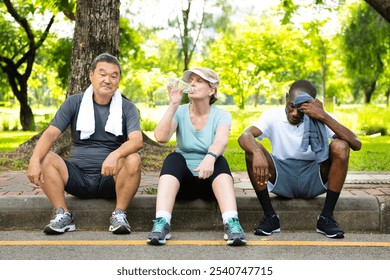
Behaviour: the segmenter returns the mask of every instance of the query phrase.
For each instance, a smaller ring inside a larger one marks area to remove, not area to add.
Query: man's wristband
[[[209,151],[208,150],[207,154],[212,156],[216,159],[219,157],[214,153]]]

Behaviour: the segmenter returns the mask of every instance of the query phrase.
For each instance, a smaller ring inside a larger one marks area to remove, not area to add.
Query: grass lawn
[[[390,171],[390,136],[378,136],[380,137],[360,136],[366,134],[374,134],[378,132],[382,133],[382,135],[390,133],[390,114],[390,109],[381,105],[344,105],[336,107],[332,113],[340,122],[351,129],[358,134],[363,144],[361,151],[351,151],[349,169],[351,171]],[[274,106],[267,106],[263,105],[256,108],[252,106],[247,106],[244,110],[240,110],[235,106],[219,106],[230,112],[233,120],[231,134],[225,155],[233,172],[246,170],[244,158],[244,154],[238,144],[237,139],[241,132],[256,121],[263,111]],[[141,114],[141,127],[150,138],[154,140],[153,131],[157,123],[166,110],[167,106],[158,106],[155,108],[150,108],[137,104]],[[39,132],[7,131],[0,131],[0,153],[11,151]],[[37,116],[37,121],[42,127],[46,127],[55,109],[50,107],[47,115],[44,109]],[[148,166],[150,161],[155,163],[149,165],[154,168],[159,168],[159,164],[156,160],[156,154],[144,156],[144,163]],[[14,109],[6,111],[2,110],[0,117],[6,120],[12,116],[16,117],[18,111]],[[12,160],[0,155],[1,170]],[[27,163],[16,163],[11,164],[17,169],[24,169]],[[175,134],[168,145],[175,145]],[[265,140],[263,144],[268,148],[270,147],[268,140]],[[6,123],[13,124],[15,120],[4,122]]]
[[[390,171],[390,136],[371,137],[369,136],[360,136],[362,143],[362,149],[359,151],[351,151],[350,156],[349,171]],[[225,152],[225,156],[229,163],[232,171],[242,171],[246,170],[244,158],[244,154],[237,141],[237,137],[231,137],[227,148]],[[270,150],[270,144],[267,139],[262,142],[266,148]]]
[[[351,171],[390,171],[390,136],[371,137],[369,136],[359,136],[363,144],[361,151],[351,151],[349,169]],[[238,135],[231,135],[228,145],[225,152],[225,155],[233,172],[241,171],[245,171],[246,169],[244,158],[244,154],[237,141]],[[36,132],[26,132],[18,131],[6,132],[0,131],[0,153],[11,151],[36,134]],[[19,170],[25,164],[19,163],[14,164],[16,170]],[[264,140],[263,143],[269,150],[270,145],[268,140]],[[0,154],[0,163],[5,160]],[[175,145],[174,141],[170,141],[169,145]],[[152,136],[151,132],[146,134]]]
[[[361,136],[360,138],[362,142],[362,149],[359,151],[351,151],[350,159],[350,163],[349,170],[354,171],[390,171],[390,136],[371,137],[369,136]]]
[[[7,152],[12,151],[12,150],[17,148],[18,146],[26,141],[39,132],[29,131],[0,131],[0,152]]]

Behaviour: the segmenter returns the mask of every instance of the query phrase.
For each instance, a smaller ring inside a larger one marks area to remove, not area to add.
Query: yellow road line
[[[107,246],[111,245],[128,246],[139,246],[146,245],[146,240],[19,240],[0,240],[0,246]],[[281,241],[260,240],[256,241],[248,241],[247,246],[317,246],[340,247],[390,247],[390,242],[344,241]],[[165,244],[170,245],[209,246],[226,246],[226,241],[220,240],[221,241],[211,240],[170,240]]]

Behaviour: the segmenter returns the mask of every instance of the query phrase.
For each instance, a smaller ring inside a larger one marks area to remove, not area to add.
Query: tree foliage
[[[296,79],[308,77],[314,71],[310,54],[309,43],[304,36],[306,34],[290,25],[285,25],[275,22],[269,21],[266,14],[260,20],[253,18],[248,19],[246,23],[235,26],[234,32],[221,34],[217,41],[210,46],[210,52],[208,58],[204,63],[212,65],[221,75],[223,80],[221,90],[229,95],[233,96],[236,104],[242,110],[250,98],[255,105],[259,101],[263,103],[267,101],[272,103],[279,102],[281,98],[281,94],[286,85]],[[236,40],[239,35],[240,40]]]
[[[119,26],[120,10],[120,0],[95,0],[92,4],[87,1],[78,0],[77,3],[75,28],[74,32],[71,65],[71,70],[68,82],[68,89],[67,96],[71,95],[75,93],[83,92],[90,84],[89,77],[89,68],[90,64],[95,57],[101,53],[106,52],[115,56],[119,56],[119,40],[120,30]]]
[[[386,73],[390,58],[389,45],[390,47],[390,25],[369,6],[366,3],[362,2],[351,6],[348,14],[351,16],[347,18],[345,27],[343,31],[343,46],[346,69],[353,85],[353,91],[355,98],[359,98],[361,92],[363,92],[365,104],[370,102],[377,86],[378,81],[383,74]]]
[[[366,2],[374,8],[386,21],[390,23],[390,1],[386,0],[365,0],[365,2]]]
[[[0,66],[2,70],[6,75],[11,89],[13,93],[20,103],[20,120],[23,130],[34,129],[34,116],[28,101],[28,80],[32,72],[37,50],[41,47],[48,35],[51,27],[54,22],[55,13],[53,13],[43,29],[35,28],[31,21],[38,15],[42,16],[46,9],[51,7],[48,3],[44,3],[40,6],[32,4],[36,1],[16,1],[4,0],[0,7],[1,15],[0,22],[4,25],[3,27],[6,32],[2,33],[3,34],[0,58]],[[7,19],[10,17],[14,20],[12,21]],[[4,17],[7,13],[9,17]]]
[[[307,78],[315,82],[324,97],[337,97],[340,102],[359,102],[363,95],[365,100],[389,98],[389,60],[388,23],[376,12],[350,9],[344,17],[355,23],[344,28],[342,33],[331,36],[323,33],[324,26],[335,18],[329,16],[324,18],[324,12],[338,10],[344,6],[344,0],[280,0],[276,10],[271,9],[261,14],[254,14],[244,22],[234,23],[232,19],[237,17],[241,2],[232,0],[198,0],[184,1],[172,1],[164,20],[155,21],[159,25],[152,27],[134,23],[139,14],[130,7],[133,1],[120,3],[129,5],[130,16],[120,19],[119,33],[120,37],[119,47],[116,52],[123,66],[124,73],[121,87],[122,93],[135,102],[145,102],[152,107],[166,100],[165,81],[170,76],[180,76],[183,70],[199,64],[216,69],[223,79],[218,94],[226,104],[234,103],[241,109],[248,104],[279,103],[288,84],[294,79]],[[76,34],[73,39],[60,37],[52,31],[45,33],[50,17],[62,12],[68,19],[76,19],[76,0],[11,0],[5,0],[0,3],[2,33],[0,81],[3,85],[0,90],[0,99],[11,93],[10,75],[19,90],[26,88],[26,95],[20,99],[28,105],[21,107],[22,122],[27,123],[30,103],[51,104],[50,97],[61,101],[68,86],[78,84],[77,80],[68,80],[72,62],[81,66],[75,72],[88,74],[86,62],[93,58],[89,51],[84,51],[101,39],[91,37],[86,41],[80,41],[80,35]],[[19,17],[27,22],[34,37],[35,49],[35,59],[25,59],[32,53],[29,33],[8,11],[6,3],[13,6]],[[104,17],[105,9],[94,8],[96,23],[87,22],[80,24],[91,33]],[[74,51],[80,51],[80,61],[71,60],[72,46]],[[118,42],[109,41],[110,46],[98,43],[102,50],[109,49]],[[321,15],[321,19],[306,16],[308,11]],[[371,5],[376,2],[382,7],[387,7],[379,0],[367,0]],[[68,94],[83,90],[83,86],[69,90]],[[8,78],[4,69],[11,69],[14,63],[14,68]],[[163,0],[151,6],[167,5]],[[84,76],[79,78],[88,84],[88,78]],[[100,32],[97,36],[110,36]],[[31,123],[22,128],[31,127]],[[347,47],[347,39],[351,45]],[[365,3],[360,1],[360,7]]]
[[[204,44],[208,39],[206,33],[206,29],[216,29],[228,24],[228,18],[226,15],[231,12],[229,3],[225,1],[217,1],[199,0],[195,1],[191,0],[181,1],[181,5],[180,10],[175,18],[169,20],[170,26],[177,29],[179,34],[178,38],[179,54],[183,62],[183,71],[188,70],[194,55],[199,47],[199,41],[203,39]],[[213,13],[207,12],[213,7],[221,8],[222,16],[214,18]],[[186,103],[189,101],[188,96],[185,95],[182,100],[182,103]],[[198,4],[198,9],[194,9],[193,5],[194,3]]]

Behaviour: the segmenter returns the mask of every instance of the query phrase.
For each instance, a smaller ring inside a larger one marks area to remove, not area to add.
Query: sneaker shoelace
[[[51,220],[49,221],[52,223],[56,223],[62,220],[65,216],[65,214],[56,214],[54,218]]]
[[[64,217],[65,219],[65,216],[69,216],[70,218],[70,214],[68,213],[63,213],[65,214],[59,213],[61,214],[56,214],[54,218],[51,221],[50,219],[50,223],[56,223],[60,222]]]
[[[267,225],[274,226],[274,223],[272,219],[274,215],[270,216],[267,216],[263,217],[262,221],[261,222],[262,225],[263,223]]]
[[[118,213],[113,215],[114,217],[114,221],[119,222],[125,222],[126,220],[126,214],[122,213]]]
[[[241,232],[242,230],[240,225],[237,219],[230,219],[228,222],[228,224],[230,228],[231,233],[236,234],[242,233]]]
[[[338,225],[336,221],[331,217],[324,217],[325,221],[325,224],[331,224]]]
[[[154,223],[153,227],[152,232],[157,232],[161,233],[162,232],[166,222],[165,221],[164,219],[157,219],[159,220],[155,220]]]

